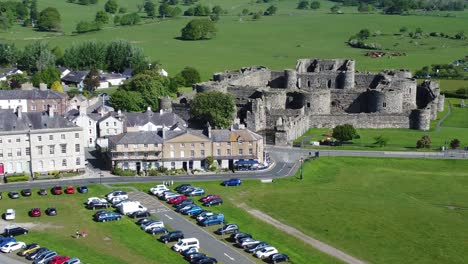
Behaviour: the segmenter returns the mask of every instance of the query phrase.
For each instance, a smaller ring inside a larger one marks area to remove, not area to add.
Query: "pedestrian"
[[[76,229],[75,238],[79,238],[80,237],[80,233],[78,229],[77,231]]]
[[[84,237],[88,236],[87,235],[86,230],[83,229],[81,232],[81,236]]]

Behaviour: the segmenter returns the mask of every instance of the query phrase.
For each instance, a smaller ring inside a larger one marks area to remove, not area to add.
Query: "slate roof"
[[[62,99],[67,97],[67,94],[51,90],[41,90],[37,89],[29,90],[23,90],[15,89],[13,90],[0,90],[0,100],[14,100],[23,99],[30,100],[53,99]]]
[[[78,127],[65,118],[57,115],[50,117],[47,112],[23,112],[21,119],[11,110],[4,109],[6,110],[0,110],[0,132],[24,131],[29,129],[34,130],[46,129],[69,128]]]
[[[78,84],[79,83],[84,80],[87,75],[88,75],[89,71],[71,71],[71,72],[62,78],[61,80],[65,82],[76,83]]]
[[[163,142],[162,138],[159,136],[158,132],[154,131],[141,131],[137,132],[129,132],[120,134],[109,138],[110,143],[113,144],[159,144]]]
[[[126,79],[126,76],[122,75],[123,74],[108,73],[104,73],[100,75],[100,80],[103,81],[114,79]]]
[[[88,100],[84,95],[80,93],[80,94],[75,95],[72,99],[71,97],[71,100],[75,99],[79,101],[79,102],[83,102],[87,100]]]
[[[231,142],[238,141],[239,137],[245,141],[255,141],[263,138],[259,135],[247,129],[236,130],[222,129],[214,129],[211,131],[212,139],[215,142]]]
[[[126,123],[126,127],[130,127],[141,126],[146,124],[150,122],[156,125],[163,125],[167,127],[171,127],[178,123],[178,126],[186,127],[186,122],[177,115],[173,113],[169,112],[164,112],[161,114],[158,112],[153,112],[149,110],[144,113],[126,113],[126,119],[125,117]]]

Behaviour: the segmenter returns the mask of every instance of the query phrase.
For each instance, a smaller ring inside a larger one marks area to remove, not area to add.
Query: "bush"
[[[161,172],[156,169],[151,169],[147,171],[148,175],[151,176],[159,176]]]
[[[58,170],[52,170],[54,171],[50,171],[49,170],[48,175],[56,176],[60,174],[60,171]]]
[[[352,140],[357,134],[357,133],[354,127],[350,124],[343,124],[345,125],[340,125],[336,126],[333,130],[332,136],[336,139],[341,142],[346,141]]]
[[[416,147],[419,149],[426,148],[431,148],[431,143],[432,145],[431,139],[428,135],[424,135],[421,139],[417,141]]]
[[[134,170],[124,170],[119,168],[115,168],[112,170],[112,174],[119,176],[134,176],[136,175],[136,171]]]
[[[453,139],[450,143],[450,145],[451,149],[455,149],[459,148],[461,143],[459,139]]]
[[[23,174],[19,175],[14,175],[8,176],[5,178],[5,182],[7,183],[18,182],[29,181],[29,175],[27,174]]]

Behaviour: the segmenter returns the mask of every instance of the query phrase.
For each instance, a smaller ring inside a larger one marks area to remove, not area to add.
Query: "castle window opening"
[[[327,85],[328,88],[331,88],[331,80],[328,80]]]
[[[308,102],[307,105],[308,108],[310,108],[310,102]]]
[[[308,82],[308,86],[310,89],[311,86],[310,79]]]
[[[386,107],[386,102],[384,102],[383,105],[383,107]]]

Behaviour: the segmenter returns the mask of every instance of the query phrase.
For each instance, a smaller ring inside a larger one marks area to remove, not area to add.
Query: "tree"
[[[8,88],[14,88],[14,89],[21,88],[22,84],[23,84],[30,80],[28,80],[26,73],[22,73],[24,74],[14,74],[7,77],[7,83]],[[6,88],[7,88],[7,87],[3,87]],[[8,84],[9,82],[9,86]]]
[[[309,7],[309,2],[305,0],[303,0],[299,2],[297,8],[298,9],[308,9]]]
[[[332,136],[340,142],[348,141],[353,139],[357,134],[357,133],[355,129],[352,125],[348,124],[343,124],[345,125],[340,125],[336,126],[333,130]]]
[[[159,15],[164,18],[165,17],[170,16],[171,12],[172,12],[172,8],[169,4],[165,3],[164,3],[159,6]]]
[[[35,87],[39,87],[40,83],[45,83],[50,88],[55,81],[60,81],[60,72],[56,67],[50,66],[49,66],[40,71],[36,72],[33,76],[31,81]]]
[[[310,8],[315,10],[320,8],[321,5],[320,2],[316,1],[312,1],[310,4]]]
[[[64,66],[74,69],[103,69],[107,68],[106,54],[107,50],[107,45],[101,42],[93,41],[86,41],[75,44],[73,44],[66,49],[63,58]]]
[[[155,6],[154,2],[147,0],[149,1],[145,1],[144,5],[144,9],[148,17],[149,17],[153,18],[157,16],[156,9],[156,4]]]
[[[216,127],[227,128],[232,122],[233,116],[235,112],[235,106],[234,99],[231,95],[220,92],[214,91],[208,92],[198,93],[190,103],[190,108],[192,115],[197,119],[204,124],[208,122],[212,125]]]
[[[451,139],[450,145],[451,149],[455,149],[459,148],[461,143],[459,139],[453,139],[452,141]]]
[[[138,24],[141,20],[140,16],[136,13],[130,13],[132,14],[127,14],[123,15],[120,19],[120,25],[124,26],[127,25],[133,25]]]
[[[216,31],[215,23],[212,21],[208,19],[195,19],[191,21],[181,30],[181,39],[186,40],[197,40],[210,39],[216,35]]]
[[[335,14],[339,14],[342,13],[341,9],[339,5],[335,5],[330,8],[331,13]]]
[[[408,30],[409,29],[405,26],[404,26],[400,28],[399,32],[402,33],[406,33]]]
[[[195,68],[187,66],[177,75],[180,76],[183,81],[182,85],[183,85],[186,87],[190,87],[194,84],[200,82],[201,80],[200,74]]]
[[[221,7],[222,6],[216,5],[212,8],[212,14],[220,15],[225,12],[224,11]]]
[[[361,29],[356,36],[360,39],[366,39],[370,37],[370,30],[368,29]]]
[[[357,9],[358,9],[358,12],[364,13],[368,13],[374,11],[374,6],[370,4],[362,3],[360,3]]]
[[[84,21],[80,21],[76,26],[75,31],[80,34],[83,33],[94,31],[98,31],[102,29],[102,24],[99,22],[94,22],[96,21],[90,22]]]
[[[277,7],[273,5],[269,6],[271,7],[268,7],[264,13],[265,16],[269,16],[274,15],[277,11]]]
[[[38,18],[38,17],[37,0],[32,0],[30,6],[30,20],[31,20],[33,24],[34,26],[34,24]]]
[[[39,30],[46,31],[56,31],[60,30],[60,26],[61,18],[60,14],[56,8],[51,7],[47,7],[39,13],[39,16],[37,24]]]
[[[47,42],[43,41],[37,41],[39,42],[34,42],[26,46],[23,50],[19,63],[20,67],[25,70],[31,73],[38,71],[40,71],[49,66],[55,66],[56,59],[49,46]]]
[[[63,91],[64,93],[63,88],[61,84],[60,81],[56,81],[52,83],[51,90],[63,93]]]
[[[123,7],[120,7],[118,11],[118,13],[123,14],[127,12],[127,8]]]
[[[257,20],[261,18],[262,16],[262,11],[261,13],[260,11],[252,15],[252,18],[253,20]]]
[[[94,92],[100,85],[100,75],[98,70],[94,69],[92,70],[91,70],[85,78],[83,82],[85,86],[85,90],[86,89],[89,91]]]
[[[242,10],[242,15],[244,15],[244,16],[248,14],[249,14],[249,10],[245,8]]]
[[[380,135],[376,137],[374,137],[374,141],[375,140],[374,144],[380,146],[378,147],[382,147],[386,146],[389,140],[389,139],[381,135]]]
[[[139,93],[137,92],[132,91],[128,91],[124,89],[123,89],[118,88],[112,95],[110,99],[110,104],[116,109],[120,109],[132,112],[138,112],[143,111],[141,110],[145,108],[145,103],[143,99]]]
[[[140,72],[148,67],[148,61],[144,54],[142,49],[133,45],[129,42],[125,40],[115,40],[107,45],[107,50],[105,53],[105,57],[110,71],[123,72],[127,68],[132,68],[135,73]]]
[[[109,0],[105,3],[104,7],[105,11],[109,13],[114,14],[116,13],[118,9],[118,5],[116,1],[117,0]]]
[[[15,65],[18,61],[21,56],[21,52],[14,44],[0,43],[0,65],[4,66]]]
[[[428,135],[424,135],[422,138],[417,141],[416,146],[418,149],[425,148],[431,148],[431,143],[432,145],[431,139]]]
[[[98,11],[96,14],[95,18],[95,22],[103,24],[108,24],[109,22],[109,15],[104,11]]]

